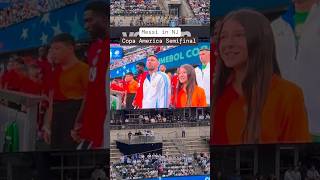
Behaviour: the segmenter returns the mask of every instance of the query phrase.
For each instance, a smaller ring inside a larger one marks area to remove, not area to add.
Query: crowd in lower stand
[[[111,165],[111,178],[114,179],[120,175],[122,179],[137,179],[148,178],[163,177],[180,176],[184,176],[199,175],[196,168],[197,164],[202,171],[200,174],[210,174],[210,167],[209,156],[203,152],[199,154],[195,153],[194,156],[190,155],[183,154],[174,156],[170,155],[153,154],[149,153],[150,154],[134,154],[130,156],[121,156],[120,161],[116,163]]]

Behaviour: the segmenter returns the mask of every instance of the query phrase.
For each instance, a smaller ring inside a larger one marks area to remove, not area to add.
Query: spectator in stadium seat
[[[194,69],[191,65],[182,65],[179,69],[179,75],[178,73],[179,81],[179,82],[175,91],[175,103],[177,108],[188,107],[206,107],[207,105],[206,101],[206,97],[204,89],[198,86],[196,82],[196,75]]]
[[[90,68],[88,73],[85,75],[89,76],[89,81],[86,95],[76,121],[73,131],[71,131],[72,137],[77,141],[81,140],[83,143],[79,144],[92,144],[92,149],[100,148],[103,146],[104,124],[106,119],[108,95],[107,94],[109,90],[106,86],[106,75],[109,68],[109,53],[105,50],[109,48],[109,40],[107,36],[107,32],[109,25],[108,23],[109,19],[106,13],[108,5],[105,1],[94,1],[87,4],[84,11],[84,16],[85,28],[91,37],[92,41],[88,50],[88,63]],[[89,148],[89,146],[83,146],[83,148]]]
[[[201,65],[195,68],[196,77],[197,85],[205,90],[206,100],[207,105],[210,105],[210,76],[211,78],[210,71],[210,49],[204,48],[202,49],[201,49],[199,53],[199,57],[201,62]]]
[[[148,72],[145,71],[145,64],[142,62],[138,62],[136,65],[136,69],[138,73],[137,79],[138,85],[138,89],[135,97],[133,102],[133,106],[136,108],[141,109],[142,107],[143,91],[143,84],[145,79],[146,79]]]
[[[273,35],[269,20],[264,16],[256,11],[248,10],[239,10],[229,14],[224,18],[218,38],[218,44],[219,58],[222,62],[217,64],[219,71],[217,75],[216,87],[217,87],[214,97],[214,110],[213,118],[215,121],[212,131],[211,144],[232,144],[279,143],[310,142],[310,135],[308,131],[308,124],[302,92],[300,88],[294,84],[281,78],[279,69],[277,65]]]
[[[125,90],[125,95],[124,99],[123,104],[127,109],[132,109],[134,108],[132,104],[133,104],[133,101],[138,89],[138,82],[134,80],[133,73],[130,72],[125,75],[126,86]]]
[[[80,61],[75,54],[75,39],[69,34],[63,33],[53,37],[50,47],[50,53],[53,61],[59,65],[54,71],[53,76],[53,84],[50,95],[50,98],[53,103],[53,112],[51,126],[51,149],[76,149],[76,144],[71,137],[70,132],[73,127],[83,99],[87,89],[88,79],[88,65]]]
[[[132,134],[131,130],[130,132],[129,130],[128,136],[129,144],[131,142]]]
[[[159,62],[158,58],[154,55],[150,55],[147,59],[147,64],[148,74],[146,78],[143,83],[143,94],[142,107],[143,109],[156,108],[167,108],[169,107],[171,91],[170,86],[171,86],[170,81],[167,76],[167,75],[163,73],[158,71],[159,66]]]
[[[182,138],[185,138],[186,136],[186,131],[185,127],[182,127]]]
[[[306,179],[309,180],[316,180],[320,179],[320,175],[318,171],[313,164],[310,169],[307,171],[307,175]]]

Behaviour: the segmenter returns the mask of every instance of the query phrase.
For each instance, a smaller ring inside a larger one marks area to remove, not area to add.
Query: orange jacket
[[[191,107],[205,107],[207,106],[205,92],[203,89],[197,86],[195,86],[192,96],[191,105]],[[188,107],[187,104],[187,94],[182,88],[178,93],[177,98],[177,102],[176,107],[179,108]]]
[[[307,116],[304,103],[303,94],[300,88],[294,84],[275,75],[272,78],[270,88],[262,114],[261,123],[261,131],[259,143],[303,143],[310,142],[311,138],[308,129],[308,125]],[[244,129],[246,121],[246,103],[244,97],[238,95],[230,83],[226,88],[223,94],[219,98],[216,104],[213,116],[214,125],[212,131],[211,144],[218,145],[231,145],[242,144],[242,130]]]

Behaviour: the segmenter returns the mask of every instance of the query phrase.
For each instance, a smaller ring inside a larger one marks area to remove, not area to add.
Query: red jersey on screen
[[[110,87],[111,90],[120,91],[124,91],[124,88],[116,84],[112,83]]]
[[[23,79],[24,78],[23,75],[20,74],[15,71],[13,71],[11,70],[4,74],[3,80],[4,86],[6,83],[8,91],[9,90],[18,91],[19,91],[21,87],[21,82]]]
[[[20,83],[22,84],[21,89],[22,92],[35,95],[41,95],[43,89],[43,85],[40,81],[36,81],[32,80],[29,78],[24,78],[22,82]]]
[[[88,50],[88,63],[90,68],[89,73],[89,79],[87,91],[86,96],[86,100],[83,111],[82,127],[80,133],[81,138],[88,140],[93,142],[93,148],[98,148],[102,146],[103,138],[104,123],[105,121],[107,108],[106,101],[106,74],[109,63],[109,59],[108,46],[109,40],[103,40],[99,39],[91,44]]]
[[[138,86],[137,92],[134,100],[135,105],[138,106],[139,110],[140,109],[142,108],[143,92],[143,83],[147,76],[148,72],[144,72],[144,73],[139,74],[137,78]]]
[[[178,75],[174,75],[172,78],[171,82],[172,92],[171,90],[172,94],[171,99],[171,104],[174,106],[176,106],[175,102],[175,98],[174,100],[176,93],[176,89],[179,81],[178,79]]]
[[[50,85],[50,83],[53,77],[52,77],[53,75],[52,66],[48,61],[47,59],[44,59],[40,61],[39,59],[37,62],[38,64],[41,69],[43,75],[42,79],[44,84],[44,89],[46,93],[48,92]]]

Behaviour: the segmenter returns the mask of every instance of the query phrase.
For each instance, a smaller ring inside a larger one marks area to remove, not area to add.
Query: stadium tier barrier
[[[2,102],[0,105],[0,153],[4,150],[5,140],[16,141],[16,148],[10,150],[12,151],[34,151],[36,146],[37,124],[37,119],[38,107],[39,103],[43,100],[43,97],[28,94],[17,92],[5,90],[0,90],[0,98]],[[13,123],[17,124],[13,130],[16,131],[11,137],[7,135],[8,127]],[[25,112],[23,112],[17,107],[21,107],[21,106],[25,107]],[[12,137],[16,135],[17,137]],[[10,138],[15,138],[11,140]]]
[[[185,127],[191,127],[206,126],[210,126],[210,121],[208,120],[200,120],[202,121],[194,122],[186,122],[168,123],[157,123],[139,124],[132,124],[114,125],[110,125],[110,129],[113,130],[130,129],[146,129],[163,128],[172,128],[184,126]]]

